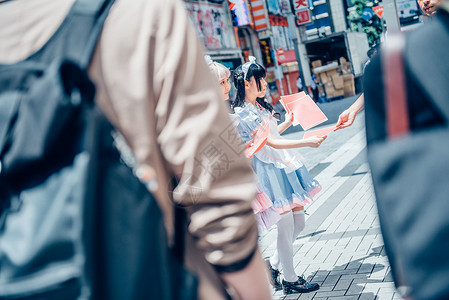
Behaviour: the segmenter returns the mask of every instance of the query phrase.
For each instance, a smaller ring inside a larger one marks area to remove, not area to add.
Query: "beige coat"
[[[223,299],[223,286],[211,264],[222,266],[233,266],[249,256],[257,246],[257,229],[250,205],[254,195],[253,175],[248,162],[241,154],[237,135],[229,120],[226,107],[220,99],[216,79],[210,73],[203,59],[203,52],[189,23],[183,5],[179,0],[117,0],[111,10],[89,69],[90,74],[97,87],[97,102],[109,118],[123,134],[138,159],[157,183],[156,197],[163,211],[169,234],[173,232],[173,199],[187,207],[190,222],[186,253],[188,265],[200,276],[201,286],[200,291],[201,299]],[[13,0],[0,4],[0,63],[5,64],[22,60],[40,48],[56,30],[73,4],[73,0]],[[175,191],[170,190],[169,182],[172,175],[178,175],[181,183]]]

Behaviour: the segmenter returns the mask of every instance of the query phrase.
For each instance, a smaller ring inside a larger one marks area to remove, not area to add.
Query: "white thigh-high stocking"
[[[294,242],[301,232],[304,230],[305,226],[305,217],[304,210],[299,210],[301,211],[294,211],[293,213],[294,225],[294,229],[293,238],[292,242]]]
[[[297,280],[297,276],[294,270],[293,261],[293,243],[294,223],[293,214],[289,212],[281,216],[281,218],[277,224],[278,228],[277,247],[275,254],[270,258],[270,262],[274,269],[278,269],[279,263],[282,264],[284,276],[285,281],[293,282]]]

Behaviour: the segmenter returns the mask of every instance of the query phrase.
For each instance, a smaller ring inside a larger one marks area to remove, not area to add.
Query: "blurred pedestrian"
[[[368,156],[375,190],[380,222],[386,249],[396,286],[404,297],[418,300],[449,299],[449,231],[447,196],[449,192],[447,167],[449,163],[448,148],[448,136],[449,104],[447,100],[449,93],[449,55],[447,51],[449,44],[449,2],[443,2],[431,20],[406,36],[392,35],[379,55],[375,57],[367,68],[364,80],[365,86],[366,129]],[[430,12],[430,5],[426,11]]]
[[[138,0],[134,1],[116,0],[108,16],[88,71],[97,88],[96,101],[108,118],[124,136],[140,164],[152,172],[155,183],[153,192],[164,214],[165,225],[169,235],[173,237],[173,201],[185,207],[189,224],[186,239],[186,266],[199,276],[200,285],[199,289],[200,299],[228,299],[229,292],[240,299],[271,299],[265,271],[265,266],[257,247],[257,227],[250,204],[255,195],[254,176],[247,159],[242,155],[234,156],[234,161],[221,165],[209,155],[215,146],[219,150],[221,159],[234,150],[220,136],[229,123],[229,115],[221,113],[226,109],[216,86],[203,60],[202,49],[189,22],[182,2],[177,0],[157,1]],[[48,0],[11,0],[0,3],[0,64],[11,64],[25,59],[43,47],[57,31],[75,0],[52,1]],[[178,178],[180,185],[173,191],[169,182],[174,176]]]
[[[296,85],[298,92],[298,93],[303,91],[303,84],[302,80],[300,76],[297,77]]]
[[[356,116],[364,107],[364,94],[362,93],[356,101],[347,109],[340,114],[337,124],[337,130],[347,127],[352,125],[354,121]],[[444,0],[416,0],[422,12],[427,16],[433,16]],[[367,65],[376,54],[377,52],[378,46],[374,48],[374,51],[371,51],[372,48],[369,49],[367,54],[369,58],[367,62],[364,66],[364,71]]]
[[[319,84],[318,80],[316,76],[316,74],[313,74],[311,78],[311,91],[312,89],[313,100],[316,102],[318,102],[319,98],[318,84]]]
[[[417,0],[417,2],[420,8],[424,15],[429,16],[431,16],[435,14],[437,10],[440,6],[442,1],[445,1],[443,0]]]

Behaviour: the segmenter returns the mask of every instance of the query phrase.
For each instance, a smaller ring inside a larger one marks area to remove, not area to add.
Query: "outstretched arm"
[[[364,107],[364,94],[362,93],[358,99],[346,110],[341,113],[338,120],[336,127],[336,130],[344,128],[352,125],[354,121],[356,116]]]
[[[317,137],[317,136],[299,140],[278,139],[272,138],[274,137],[269,136],[267,140],[267,145],[272,147],[276,149],[287,149],[296,148],[307,147],[318,148],[321,144],[326,138],[326,136]]]

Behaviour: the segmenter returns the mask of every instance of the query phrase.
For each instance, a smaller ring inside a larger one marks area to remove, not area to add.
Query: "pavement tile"
[[[374,287],[370,287],[369,283],[365,284],[365,287],[362,293],[363,294],[370,294],[377,295],[379,290],[379,288]]]
[[[342,279],[340,278],[336,285],[335,284],[334,290],[344,290],[346,291],[348,289],[352,282],[352,279]]]
[[[303,293],[298,295],[300,295],[298,299],[301,300],[307,300],[314,299],[315,296],[317,292],[313,292],[309,293]]]
[[[369,292],[365,292],[365,291],[359,296],[358,300],[377,300],[376,295],[375,293]]]
[[[344,280],[357,280],[357,283],[364,282],[366,282],[368,280],[368,276],[365,274],[358,274],[352,273],[350,274],[346,274],[341,276],[341,279]],[[363,281],[364,280],[366,281]]]
[[[323,283],[323,286],[330,286],[334,287],[340,278],[342,276],[338,275],[328,275]]]
[[[391,272],[391,270],[389,270],[385,276],[383,280],[385,282],[393,282],[393,278]]]
[[[375,265],[370,263],[363,263],[360,267],[358,271],[356,272],[359,274],[364,274],[366,273],[371,274],[371,273],[373,270]]]
[[[393,284],[390,285],[392,286],[388,286],[380,287],[378,293],[379,294],[387,294],[391,293],[393,295],[395,292],[394,287],[393,290],[391,289],[393,286]]]
[[[335,297],[344,296],[346,291],[342,290],[340,291],[318,291],[316,295],[316,297],[326,298],[329,297]]]
[[[347,268],[345,269],[350,270],[355,270],[354,273],[356,273],[358,271],[362,264],[362,261],[356,260],[354,261],[349,262]]]
[[[319,291],[322,292],[324,292],[333,291],[334,285],[325,285],[324,281],[323,283],[320,287]]]
[[[346,295],[360,295],[362,292],[365,286],[365,284],[363,283],[358,283],[352,282],[348,289],[347,288]]]
[[[393,293],[382,294],[378,293],[376,296],[376,300],[391,300],[393,297]]]

